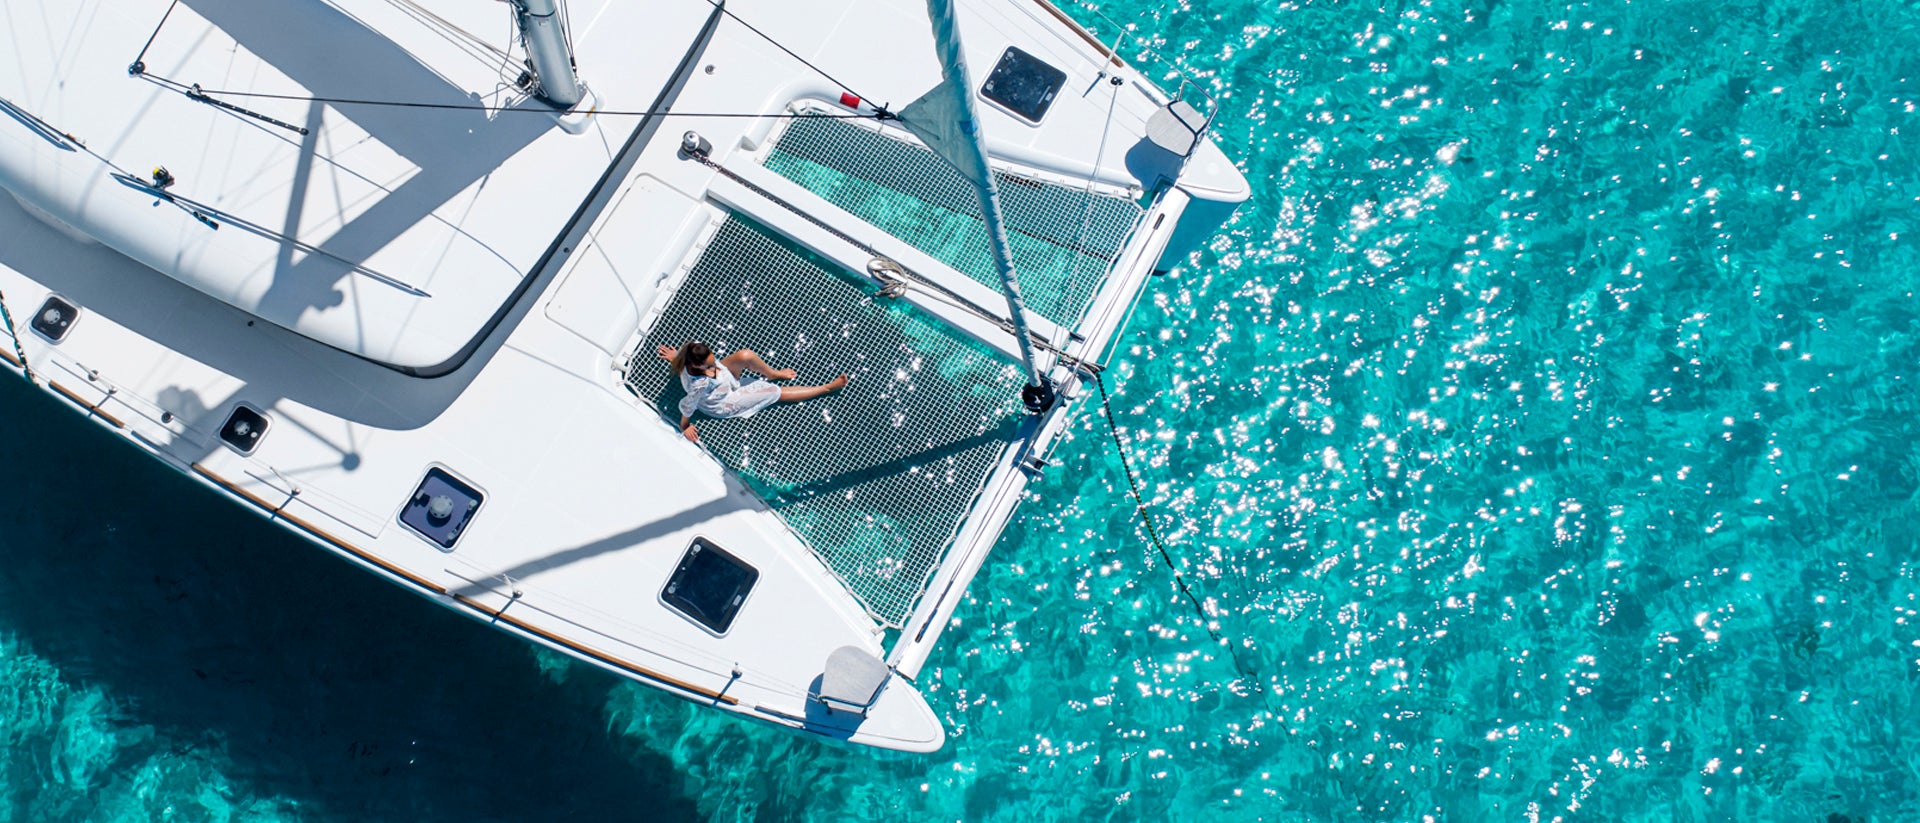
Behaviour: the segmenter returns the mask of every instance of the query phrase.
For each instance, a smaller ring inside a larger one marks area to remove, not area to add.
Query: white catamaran
[[[945,728],[913,683],[1034,474],[1038,472],[1151,276],[1201,244],[1249,193],[1244,177],[1206,136],[1213,103],[1174,70],[1171,95],[1045,0],[733,0],[509,0],[3,0],[11,54],[0,70],[0,264],[2,361],[129,443],[319,546],[451,609],[589,663],[705,705],[836,740],[918,752],[941,747]],[[849,373],[844,391],[737,419],[701,419],[699,444],[679,432],[680,384],[655,349],[693,341],[756,351],[810,383]]]

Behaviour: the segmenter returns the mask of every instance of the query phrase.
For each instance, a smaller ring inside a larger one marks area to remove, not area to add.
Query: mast
[[[557,0],[511,0],[533,72],[539,95],[558,108],[569,109],[582,100],[584,92],[574,70],[572,55],[557,10]]]
[[[1053,405],[1054,389],[1039,368],[1000,207],[997,186],[987,161],[987,152],[957,27],[951,0],[927,0],[944,82],[899,113],[901,121],[974,185],[980,201],[994,259],[1028,376],[1028,384],[1021,392],[1026,408],[1038,415]]]

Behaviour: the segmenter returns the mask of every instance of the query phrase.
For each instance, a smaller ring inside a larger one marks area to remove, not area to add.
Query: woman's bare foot
[[[806,400],[816,398],[839,390],[847,385],[849,381],[848,375],[841,375],[829,383],[813,386],[786,387],[781,389],[780,400],[790,402]]]
[[[793,369],[770,369],[764,374],[768,379],[782,381],[795,379],[797,376],[797,371]]]

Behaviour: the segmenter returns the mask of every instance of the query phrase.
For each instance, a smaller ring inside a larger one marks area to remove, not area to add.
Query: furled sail
[[[1000,207],[997,187],[987,161],[985,142],[960,39],[951,0],[927,0],[943,77],[941,83],[901,110],[898,115],[904,125],[973,184],[980,199],[992,251],[1028,375],[1028,385],[1022,392],[1023,403],[1037,414],[1053,405],[1053,387],[1039,368]]]

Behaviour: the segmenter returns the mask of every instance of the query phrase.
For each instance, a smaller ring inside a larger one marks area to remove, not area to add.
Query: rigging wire
[[[570,8],[568,3],[563,0],[558,0],[557,5],[562,35],[571,61],[571,56],[577,54],[571,26]]]
[[[799,62],[823,78],[838,86],[843,90],[863,100],[869,100],[866,96],[854,90],[852,86],[841,81],[816,64],[812,63],[726,7],[724,0],[706,0],[710,4],[726,16],[734,20],[765,41]],[[883,105],[881,111],[886,112]]]
[[[444,104],[317,97],[222,90],[199,91],[196,84],[186,84],[145,72],[144,57],[180,1],[173,0],[129,69],[129,74],[154,80],[184,92],[193,89],[199,94],[291,100],[339,105],[361,105],[405,108],[484,111],[489,113],[526,111],[548,113],[537,109],[519,109],[467,104]],[[851,86],[802,56],[726,7],[723,0],[706,0],[715,9],[834,85],[862,100],[869,100]],[[666,111],[600,110],[594,113],[619,116],[688,116],[722,118],[755,118],[790,119],[801,116],[890,119],[892,115],[884,105],[876,105],[877,111],[871,114],[837,115],[833,114],[803,115],[792,113],[746,114],[720,113],[687,113]],[[510,60],[512,56],[408,0],[388,0],[406,13],[410,7],[431,20],[420,20],[431,28],[437,24],[467,40],[481,48]],[[572,48],[571,20],[564,3],[559,3],[563,29],[570,52]]]
[[[508,77],[518,78],[517,72],[509,76],[509,70],[515,66],[515,61],[513,50],[519,41],[519,27],[513,15],[509,14],[506,18],[507,34],[505,46],[498,50],[502,55],[502,61],[496,71],[502,82],[500,86],[496,86],[496,93],[506,89],[516,88],[516,83]]]
[[[1174,576],[1177,586],[1192,606],[1202,625],[1217,643],[1227,649],[1237,671],[1245,677],[1255,692],[1264,691],[1264,686],[1256,671],[1243,660],[1235,647],[1217,628],[1217,622],[1211,619],[1193,591],[1180,567],[1176,565],[1155,525],[1140,489],[1132,464],[1130,453],[1120,435],[1103,376],[1098,372],[1094,372],[1094,377],[1101,396],[1101,402],[1111,438],[1120,457],[1129,488],[1136,502],[1136,510],[1152,544]]]
[[[462,103],[436,103],[327,97],[230,90],[198,89],[196,84],[189,84],[147,72],[140,76],[183,93],[210,98],[216,95],[229,97],[295,101],[340,106],[354,105],[439,110],[476,111],[491,114],[507,113],[556,114],[557,110],[550,108],[521,108]],[[613,116],[661,116],[730,119],[764,118],[773,119],[794,119],[806,117],[822,117],[840,119],[884,119],[879,112],[867,113],[857,112],[839,113],[793,112],[754,113],[724,112],[685,112],[668,109],[652,110],[595,110],[593,114]]]
[[[484,62],[489,57],[509,58],[508,53],[479,36],[466,30],[413,0],[386,0],[391,6],[430,29],[434,29],[457,47]]]
[[[1111,92],[1101,135],[1082,195],[1084,199],[1083,217],[1080,229],[1073,242],[1073,249],[1085,249],[1091,226],[1091,219],[1094,208],[1094,191],[1108,141],[1119,94],[1119,77],[1114,77],[1115,82],[1108,85]],[[1078,276],[1085,258],[1073,262],[1072,276]],[[1106,76],[1103,70],[1101,78]]]
[[[172,0],[167,9],[129,68],[130,73],[138,74],[144,70],[144,57],[147,52],[170,17],[172,11],[177,7],[179,0]]]

